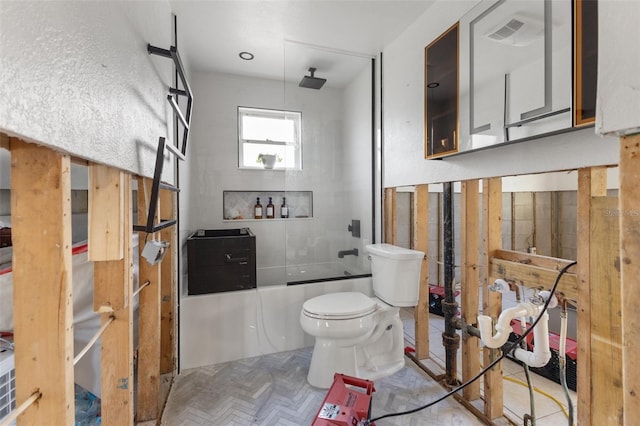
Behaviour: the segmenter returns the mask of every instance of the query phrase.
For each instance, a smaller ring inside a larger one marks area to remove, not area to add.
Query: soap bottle
[[[286,204],[286,197],[283,197],[283,199],[282,204],[280,208],[280,212],[281,218],[288,218],[289,216],[289,209],[287,205]]]
[[[275,210],[274,206],[272,202],[272,197],[269,197],[269,201],[266,208],[266,215],[267,219],[272,219],[275,217],[275,213],[274,210]]]
[[[260,198],[258,196],[257,199],[256,203],[254,207],[254,218],[257,219],[262,219],[262,206],[260,202]]]

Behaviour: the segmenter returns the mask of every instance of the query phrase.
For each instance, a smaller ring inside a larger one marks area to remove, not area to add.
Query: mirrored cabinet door
[[[598,5],[597,0],[574,0],[574,20],[575,24],[574,43],[574,50],[575,54],[574,61],[574,126],[581,126],[594,123],[595,117],[597,82],[598,36]]]
[[[458,22],[438,38],[428,45],[425,50],[425,158],[434,158],[457,152],[458,148],[458,64],[458,49],[459,45],[458,32]]]
[[[467,41],[461,54],[465,55],[464,66],[468,68],[468,126],[465,121],[464,138],[461,142],[460,151],[473,150],[532,138],[572,128],[572,93],[571,86],[572,28],[571,1],[534,0],[530,1],[506,0],[484,0],[460,20],[462,35]]]

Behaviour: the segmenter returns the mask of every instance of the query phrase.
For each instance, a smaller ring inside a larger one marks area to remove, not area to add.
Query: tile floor
[[[165,426],[213,425],[220,426],[266,425],[271,426],[310,425],[327,392],[307,385],[306,378],[312,347],[303,349],[186,370],[177,377],[170,392],[161,422]],[[392,376],[377,381],[372,407],[372,417],[412,409],[443,395],[444,389],[408,359],[405,368]],[[431,407],[413,414],[382,419],[376,422],[377,426],[394,425],[481,425],[480,421],[451,397]],[[525,386],[505,380],[504,385],[505,418],[496,420],[496,425],[524,424],[524,415],[530,412],[529,393]],[[537,426],[553,426],[567,424],[567,418],[557,403],[537,392],[534,396]],[[432,371],[440,375],[444,365],[444,350],[438,342],[443,329],[443,318],[431,314],[430,324],[431,342],[431,359],[421,361]],[[564,394],[560,385],[536,374],[531,374],[534,386],[547,393],[566,406]],[[414,344],[413,309],[402,309],[401,314],[404,323],[406,344],[410,346]],[[523,368],[509,359],[502,362],[504,376],[525,381]],[[576,408],[576,393],[569,391]]]

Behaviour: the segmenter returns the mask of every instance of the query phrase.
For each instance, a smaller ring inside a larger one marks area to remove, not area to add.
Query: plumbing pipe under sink
[[[535,343],[533,351],[528,351],[517,347],[514,351],[514,357],[532,367],[541,367],[547,364],[551,357],[549,342],[548,323],[549,317],[546,311],[543,312],[544,302],[549,298],[549,292],[544,291],[539,293],[539,297],[537,303],[527,302],[518,303],[515,307],[504,310],[500,315],[495,326],[496,333],[493,335],[492,324],[492,317],[484,315],[478,315],[478,327],[480,331],[482,341],[488,348],[499,348],[506,344],[510,334],[513,330],[510,324],[514,318],[542,316],[540,320],[533,330]],[[557,300],[552,300],[548,307],[551,308],[557,306]],[[504,290],[504,288],[500,288],[498,291]]]

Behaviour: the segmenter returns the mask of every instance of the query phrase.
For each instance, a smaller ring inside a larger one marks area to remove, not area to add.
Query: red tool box
[[[334,376],[334,381],[313,421],[312,426],[356,426],[363,420],[370,418],[371,400],[372,393],[375,392],[374,382],[337,373]],[[356,391],[356,387],[364,389],[364,392]],[[374,426],[374,422],[370,424]]]

